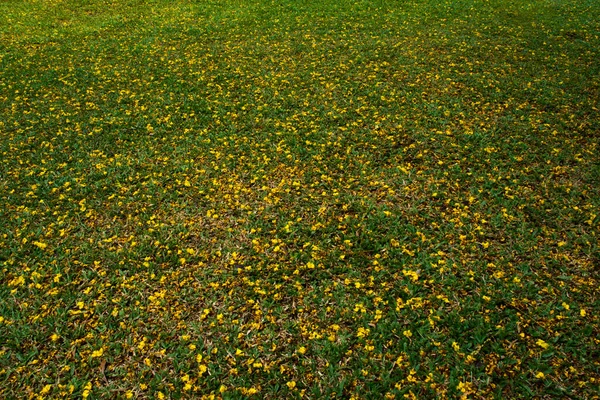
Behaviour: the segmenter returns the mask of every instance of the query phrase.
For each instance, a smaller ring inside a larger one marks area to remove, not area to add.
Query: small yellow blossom
[[[370,333],[370,329],[361,327],[359,327],[357,333],[357,337],[361,338],[364,337],[368,336]]]
[[[84,386],[84,389],[82,393],[82,396],[84,399],[88,397],[90,394],[92,388],[92,384],[93,383],[89,382]]]
[[[101,348],[99,350],[93,351],[91,357],[94,358],[101,357],[103,354],[104,350],[105,349]]]
[[[549,346],[550,345],[541,339],[538,339],[536,342],[537,345],[545,349],[547,349]]]

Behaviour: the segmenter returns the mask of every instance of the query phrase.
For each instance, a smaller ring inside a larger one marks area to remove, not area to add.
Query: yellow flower
[[[407,337],[408,338],[412,337],[413,334],[412,333],[410,330],[405,330],[404,332],[403,330],[403,335]]]
[[[34,241],[33,244],[39,248],[43,250],[46,248],[47,248],[48,245],[42,242],[36,241]]]
[[[286,384],[290,390],[294,389],[296,386],[296,382],[294,381],[288,381]]]
[[[357,333],[357,337],[361,338],[364,337],[368,336],[370,332],[370,329],[361,327],[359,327]]]
[[[537,345],[545,349],[547,349],[549,346],[546,342],[541,339],[538,339],[536,342]]]
[[[100,350],[93,351],[91,357],[92,355],[92,359],[93,358],[101,357],[103,354],[103,348],[98,349]]]
[[[302,355],[306,353],[306,348],[303,346],[302,346],[297,350],[299,354],[303,354]]]
[[[545,374],[542,372],[537,372],[535,376],[535,377],[539,379],[543,379],[545,378]]]
[[[84,399],[88,397],[92,388],[92,384],[93,383],[89,382],[85,385],[82,395],[82,396]]]

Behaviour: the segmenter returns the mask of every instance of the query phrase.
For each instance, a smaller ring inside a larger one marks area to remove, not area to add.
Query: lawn
[[[461,398],[600,398],[600,2],[591,0],[374,0],[370,1],[228,0],[7,0],[0,2],[0,398],[279,399],[283,398],[408,399]]]

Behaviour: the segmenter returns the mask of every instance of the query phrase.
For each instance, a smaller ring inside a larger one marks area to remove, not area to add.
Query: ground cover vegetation
[[[600,2],[575,0],[239,1],[9,1],[0,2],[0,398],[458,398],[598,398],[600,380],[599,277],[600,172],[599,143]]]

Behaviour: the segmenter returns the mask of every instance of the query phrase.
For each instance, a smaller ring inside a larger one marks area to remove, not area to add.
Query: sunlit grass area
[[[347,399],[522,398],[597,398],[600,391],[600,2],[567,0],[273,1],[260,0],[190,1],[21,1],[0,2],[0,398],[209,398],[220,399],[343,398]]]

